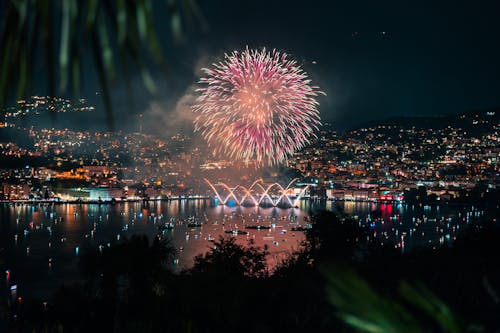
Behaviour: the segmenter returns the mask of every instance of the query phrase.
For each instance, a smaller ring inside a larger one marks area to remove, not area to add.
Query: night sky
[[[155,100],[166,114],[174,109],[179,100],[197,80],[196,74],[200,65],[207,65],[222,54],[245,46],[275,48],[290,54],[301,63],[312,78],[329,96],[320,98],[320,111],[324,121],[332,122],[335,128],[343,130],[370,120],[396,116],[418,116],[457,113],[500,106],[500,38],[499,3],[494,1],[267,1],[240,1],[221,0],[199,2],[208,25],[208,30],[188,29],[183,45],[175,45],[170,39],[168,22],[159,16],[159,30],[165,30],[165,52],[171,75],[166,79],[160,78],[160,96]],[[118,127],[132,126],[137,114],[146,113],[154,99],[147,95],[138,76],[131,81],[132,93],[126,89],[127,85],[122,82],[115,84],[113,96]],[[94,96],[97,84],[91,80],[86,83],[88,96]],[[91,101],[100,106],[99,98],[91,97]]]

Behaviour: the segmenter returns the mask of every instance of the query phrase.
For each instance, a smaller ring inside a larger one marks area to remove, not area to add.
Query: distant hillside
[[[483,133],[492,130],[493,126],[500,124],[500,109],[487,110],[477,111],[454,115],[438,116],[412,117],[394,117],[381,120],[376,120],[368,122],[364,125],[357,128],[379,126],[383,125],[398,126],[405,128],[409,128],[413,127],[420,128],[431,128],[435,129],[444,128],[448,126],[457,127],[471,132],[471,134],[478,133]]]
[[[14,128],[4,127],[0,127],[0,143],[14,142],[19,146],[26,148],[33,148],[33,139],[31,139],[26,131],[21,131]]]

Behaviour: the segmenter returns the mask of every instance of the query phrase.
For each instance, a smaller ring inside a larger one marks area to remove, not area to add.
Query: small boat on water
[[[256,225],[248,225],[244,228],[249,229],[262,230],[266,230],[271,228],[270,226]]]
[[[297,227],[293,227],[292,226],[291,231],[303,231],[303,232],[308,230],[311,228],[307,227],[301,226],[295,226]]]
[[[174,224],[172,223],[164,223],[166,224],[158,225],[158,229],[161,230],[170,230],[174,228]]]
[[[248,232],[247,232],[243,230],[227,230],[224,232],[228,234],[239,235],[248,235]]]

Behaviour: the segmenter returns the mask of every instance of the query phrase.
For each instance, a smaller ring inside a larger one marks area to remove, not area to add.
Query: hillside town
[[[500,125],[498,111],[483,111],[444,118],[400,119],[390,119],[344,132],[334,131],[329,124],[325,124],[315,140],[288,160],[286,165],[257,171],[253,166],[221,159],[210,153],[210,148],[195,145],[191,136],[181,133],[165,137],[146,134],[141,127],[136,132],[98,132],[48,128],[24,127],[12,122],[2,122],[0,141],[0,199],[7,201],[25,200],[80,201],[96,201],[155,199],[166,199],[174,197],[214,196],[204,179],[210,179],[211,183],[224,182],[233,185],[247,185],[256,179],[262,178],[269,182],[288,183],[291,179],[300,178],[287,194],[299,193],[304,186],[308,186],[303,197],[336,200],[359,201],[383,201],[434,202],[465,201],[468,196],[480,198],[498,191],[500,139],[499,135]]]

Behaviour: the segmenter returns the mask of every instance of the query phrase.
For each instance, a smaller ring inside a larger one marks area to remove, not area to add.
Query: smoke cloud
[[[176,102],[169,102],[155,101],[151,102],[148,109],[143,114],[143,129],[149,133],[157,135],[161,137],[170,136],[179,133],[187,134],[192,133],[194,129],[193,122],[195,116],[190,108],[194,103],[196,99],[195,90],[195,85],[188,87],[182,96]]]

